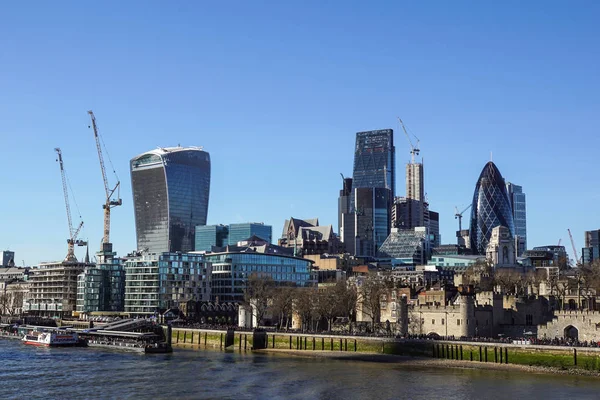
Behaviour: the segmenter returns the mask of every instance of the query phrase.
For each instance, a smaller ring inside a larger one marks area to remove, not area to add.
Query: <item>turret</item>
[[[460,312],[461,336],[466,337],[471,337],[475,336],[475,329],[476,325],[475,314],[475,293],[473,285],[460,285],[458,289],[460,296]]]

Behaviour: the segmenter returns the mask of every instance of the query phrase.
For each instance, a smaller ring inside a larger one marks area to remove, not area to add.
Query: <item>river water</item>
[[[432,369],[408,367],[401,364],[303,358],[290,356],[202,350],[177,350],[172,354],[149,355],[84,348],[40,348],[24,345],[15,340],[0,339],[0,399],[284,399],[508,399],[600,399],[600,378],[525,373],[516,371],[499,371],[456,369]]]

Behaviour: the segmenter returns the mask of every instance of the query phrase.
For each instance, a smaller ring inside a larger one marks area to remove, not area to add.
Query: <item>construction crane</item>
[[[455,219],[458,219],[459,225],[459,232],[462,231],[462,220],[464,212],[466,212],[472,205],[473,204],[469,204],[465,209],[460,212],[459,213],[458,207],[455,206]]]
[[[62,153],[60,148],[55,148],[57,155],[61,173],[63,192],[67,215],[69,231],[69,239],[67,239],[68,247],[68,252],[64,262],[77,262],[77,259],[74,253],[74,246],[86,246],[88,242],[77,239],[78,236],[83,226],[83,221],[81,221],[76,229],[73,227],[69,199],[68,187],[65,169],[64,168],[64,163],[62,157]]]
[[[569,227],[568,231],[570,239],[572,245],[573,251],[575,258],[576,266],[579,266],[581,263],[575,244],[574,240],[571,233],[570,229]]]
[[[117,178],[117,182],[112,190],[109,185],[105,167],[101,144],[95,117],[93,112],[91,110],[87,112],[91,118],[92,126],[102,175],[105,192],[105,201],[103,205],[104,213],[104,226],[102,242],[102,251],[112,251],[112,249],[107,248],[110,242],[110,218],[111,208],[122,205],[122,201],[120,197],[120,182],[113,167],[113,172]],[[112,199],[116,191],[117,193],[116,198]]]
[[[411,148],[410,152],[411,156],[411,163],[414,164],[415,162],[415,156],[418,156],[420,152],[419,146],[419,142],[420,142],[417,136],[413,134],[417,141],[417,145],[416,147],[414,146],[409,134],[406,129],[404,124],[400,117],[397,117],[398,120],[409,142]]]
[[[562,241],[562,238],[560,238],[558,242],[558,243],[557,247],[561,245]]]

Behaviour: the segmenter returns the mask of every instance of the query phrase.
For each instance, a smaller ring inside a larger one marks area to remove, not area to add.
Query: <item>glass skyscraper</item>
[[[395,149],[393,141],[393,130],[391,129],[357,132],[356,137],[352,187],[355,188],[385,188],[391,191],[392,199],[395,195]]]
[[[210,154],[197,147],[172,147],[170,148],[160,148],[142,154],[132,159],[130,163],[136,227],[137,245],[138,250],[155,253],[170,252],[186,252],[194,250],[196,225],[206,225],[210,185]]]
[[[508,195],[513,213],[513,217],[515,229],[515,235],[521,238],[523,241],[524,249],[517,249],[517,255],[520,256],[527,250],[527,240],[526,217],[526,196],[521,186],[508,182],[507,181],[506,186]]]
[[[508,229],[512,238],[515,236],[515,229],[511,204],[507,193],[504,179],[495,164],[491,161],[486,164],[481,173],[477,182],[473,197],[470,227],[470,234],[471,248],[474,254],[486,254],[486,250],[493,230],[496,226],[504,226]]]
[[[357,132],[352,180],[345,179],[338,207],[340,234],[346,250],[352,254],[370,257],[375,257],[377,249],[385,240],[389,234],[391,223],[391,204],[395,194],[395,151],[392,129]]]
[[[390,232],[390,223],[391,193],[389,189],[381,188],[356,188],[354,192],[356,207],[354,222],[355,244],[355,256],[375,257],[378,248],[384,243]]]
[[[598,260],[600,257],[600,230],[594,230],[590,231],[585,231],[585,246],[582,250],[582,263],[585,265],[592,263],[594,260]]]

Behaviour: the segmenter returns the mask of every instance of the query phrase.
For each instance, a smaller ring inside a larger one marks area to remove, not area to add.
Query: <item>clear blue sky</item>
[[[1,145],[0,248],[14,250],[19,264],[62,259],[66,252],[67,225],[59,173],[53,148],[59,146],[86,226],[83,235],[90,240],[90,252],[97,252],[102,234],[103,187],[87,110],[92,109],[122,184],[123,206],[113,210],[112,240],[121,256],[136,247],[128,162],[131,157],[157,146],[200,145],[211,153],[212,176],[208,223],[260,221],[273,225],[274,237],[279,237],[285,217],[319,218],[322,224],[337,224],[337,198],[341,183],[340,172],[351,176],[355,131],[385,128],[395,129],[398,195],[404,193],[404,164],[409,158],[409,146],[397,127],[396,115],[421,139],[421,154],[424,158],[426,188],[432,209],[439,211],[443,243],[455,242],[454,206],[465,207],[471,200],[476,179],[491,155],[506,179],[523,186],[527,196],[529,246],[568,242],[567,228],[572,228],[578,248],[583,246],[583,231],[600,228],[598,163],[600,107],[600,3],[593,1],[464,2],[460,1],[390,2],[313,1],[165,2],[153,1],[43,2],[5,2],[0,5],[0,131]]]

